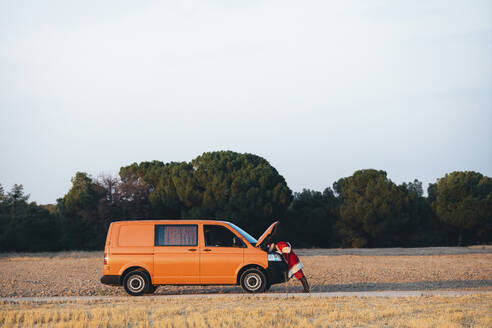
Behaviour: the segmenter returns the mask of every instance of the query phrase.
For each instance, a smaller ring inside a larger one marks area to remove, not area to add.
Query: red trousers
[[[289,253],[282,253],[282,254],[288,265],[288,269],[291,270],[291,268],[297,265],[300,261],[296,254],[292,251]],[[300,279],[305,276],[304,275],[302,269],[301,269],[294,273],[294,276],[298,279]]]

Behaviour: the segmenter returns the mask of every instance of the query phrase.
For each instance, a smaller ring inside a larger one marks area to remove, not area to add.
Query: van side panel
[[[118,247],[125,247],[129,246],[134,248],[137,252],[141,247],[153,247],[154,241],[154,233],[153,229],[154,225],[151,224],[147,225],[120,225],[118,240]]]
[[[268,253],[258,248],[248,245],[248,248],[244,249],[244,266],[251,264],[254,264],[259,266],[266,270],[267,269],[269,264],[268,261]],[[239,269],[236,273],[236,276],[239,271]]]
[[[110,246],[110,269],[111,275],[121,275],[127,267],[136,266],[144,268],[148,271],[151,276],[153,275],[153,254],[154,232],[154,224],[146,222],[125,224],[125,222],[120,222],[111,229],[112,231]]]

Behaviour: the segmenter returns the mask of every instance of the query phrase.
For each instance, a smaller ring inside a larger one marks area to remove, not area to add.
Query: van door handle
[[[188,249],[188,251],[193,251],[191,252],[198,250],[196,249]]]
[[[208,252],[212,250],[210,249],[204,249],[204,251]]]

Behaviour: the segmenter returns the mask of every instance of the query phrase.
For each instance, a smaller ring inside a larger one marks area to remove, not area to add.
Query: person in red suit
[[[294,252],[291,247],[290,243],[281,241],[280,242],[269,244],[269,251],[272,252],[275,250],[282,254],[287,263],[289,271],[288,272],[288,279],[294,276],[301,282],[306,293],[310,292],[310,288],[307,280],[302,270],[303,266],[298,257]]]

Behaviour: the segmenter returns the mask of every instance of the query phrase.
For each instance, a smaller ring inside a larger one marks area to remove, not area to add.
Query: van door
[[[243,265],[244,259],[244,250],[246,246],[243,241],[228,228],[221,225],[203,225],[204,237],[204,247],[200,255],[200,280],[202,284],[236,284],[235,272]]]
[[[153,280],[154,284],[199,284],[199,261],[198,234],[198,225],[194,224],[164,224],[162,225],[155,225],[154,267],[154,275]]]

